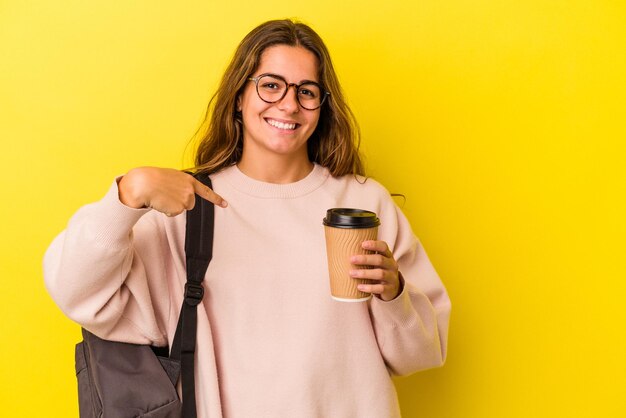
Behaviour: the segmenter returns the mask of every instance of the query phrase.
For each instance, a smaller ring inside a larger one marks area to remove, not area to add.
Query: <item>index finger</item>
[[[362,243],[362,247],[367,250],[374,251],[377,253],[389,258],[393,256],[391,251],[388,246],[388,244],[384,241],[369,240]]]
[[[194,190],[196,194],[205,199],[215,204],[216,205],[224,208],[228,206],[228,203],[221,196],[216,193],[210,188],[194,178]]]

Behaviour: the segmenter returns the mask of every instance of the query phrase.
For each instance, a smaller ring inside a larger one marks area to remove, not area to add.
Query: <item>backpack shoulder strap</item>
[[[187,213],[185,245],[187,278],[182,306],[172,347],[170,358],[181,361],[181,374],[183,409],[182,418],[196,418],[196,411],[194,371],[194,356],[196,344],[197,318],[197,306],[202,300],[204,293],[202,282],[212,257],[214,220],[214,204],[196,195],[194,208]],[[205,174],[196,174],[195,178],[211,188],[211,182],[209,176]]]

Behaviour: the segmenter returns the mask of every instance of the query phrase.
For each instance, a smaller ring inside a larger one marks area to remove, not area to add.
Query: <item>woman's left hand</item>
[[[359,255],[355,255],[350,258],[351,265],[366,266],[371,267],[364,269],[354,269],[350,271],[350,276],[354,278],[371,280],[372,284],[362,284],[358,286],[358,289],[364,292],[371,293],[383,300],[388,301],[397,297],[401,291],[401,286],[397,263],[393,255],[385,241],[365,241],[361,244],[363,249],[375,252],[374,254]]]

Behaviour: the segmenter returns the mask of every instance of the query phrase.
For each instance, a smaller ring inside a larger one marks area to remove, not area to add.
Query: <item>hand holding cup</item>
[[[365,279],[369,281],[368,283],[361,283],[357,287],[360,291],[374,294],[381,299],[385,301],[391,300],[397,297],[401,291],[401,286],[398,269],[398,265],[385,241],[368,240],[362,243],[362,248],[368,251],[374,252],[374,254],[354,255],[350,258],[350,262],[355,265],[368,266],[368,269],[353,269],[349,271],[350,276],[356,279]]]

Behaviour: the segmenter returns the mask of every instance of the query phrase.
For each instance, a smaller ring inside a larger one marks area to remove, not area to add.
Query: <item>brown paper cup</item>
[[[324,222],[331,293],[332,298],[341,301],[356,302],[370,300],[371,293],[360,292],[356,287],[360,284],[369,284],[370,280],[352,278],[349,274],[349,270],[369,267],[350,264],[350,257],[353,255],[374,253],[362,248],[362,243],[367,240],[376,240],[379,222],[374,213],[355,209],[334,208],[329,210]],[[330,211],[339,211],[339,217],[349,217],[356,216],[355,221],[337,219]],[[357,218],[363,214],[372,218],[367,220]],[[368,228],[363,228],[362,225],[368,225]],[[360,226],[358,222],[365,222]]]
[[[370,282],[369,280],[359,279],[354,278],[349,275],[349,270],[367,267],[350,264],[349,260],[352,255],[374,253],[363,249],[361,245],[363,241],[370,240],[375,240],[377,236],[377,227],[366,229],[344,229],[325,226],[327,252],[330,280],[331,294],[334,299],[342,301],[363,301],[371,299],[371,294],[359,291],[356,287],[360,284],[366,284]]]

